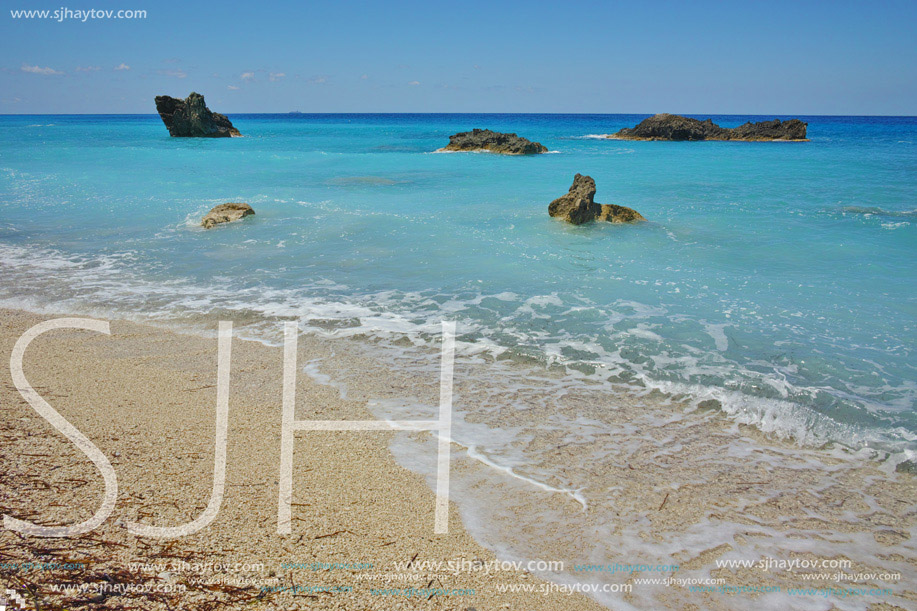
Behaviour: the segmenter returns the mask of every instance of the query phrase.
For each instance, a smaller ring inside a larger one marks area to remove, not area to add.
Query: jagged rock
[[[165,96],[155,96],[156,109],[172,137],[222,137],[241,136],[240,132],[234,127],[226,116],[209,110],[205,103],[203,95],[193,92],[184,100]]]
[[[611,204],[600,204],[593,201],[596,190],[594,179],[577,173],[567,194],[551,202],[549,206],[549,216],[558,217],[573,224],[578,225],[595,220],[600,220],[615,223],[626,223],[646,220],[641,214],[630,208]]]
[[[611,204],[600,204],[600,211],[596,218],[598,220],[616,223],[629,223],[647,220],[641,214],[630,208],[623,206]]]
[[[797,119],[782,121],[775,119],[773,120],[754,123],[748,122],[730,130],[731,134],[729,139],[734,140],[756,141],[761,140],[788,140],[803,141],[807,140],[807,123]]]
[[[537,142],[532,142],[525,138],[518,136],[514,133],[501,133],[486,129],[475,129],[469,132],[463,132],[451,135],[449,144],[441,150],[448,151],[479,151],[484,150],[496,153],[512,155],[524,155],[544,153],[549,149]]]
[[[625,128],[607,137],[615,139],[638,140],[669,140],[673,141],[718,140],[749,141],[787,140],[806,141],[807,123],[796,119],[781,121],[777,119],[755,123],[748,122],[736,128],[724,128],[717,125],[709,119],[703,121],[678,115],[664,114],[655,115],[644,120],[633,128]]]
[[[208,229],[218,224],[226,223],[240,220],[247,216],[254,215],[255,213],[251,206],[245,203],[225,203],[216,206],[209,211],[202,219],[201,226]]]
[[[549,204],[549,215],[553,217],[559,217],[566,221],[577,225],[594,220],[600,212],[599,205],[594,202],[594,196],[596,192],[595,182],[591,177],[576,174],[571,187],[566,195],[556,199]]]

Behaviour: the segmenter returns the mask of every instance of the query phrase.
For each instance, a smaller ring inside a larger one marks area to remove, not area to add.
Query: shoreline
[[[496,591],[506,583],[543,583],[525,570],[489,574],[472,568],[454,576],[430,569],[429,562],[468,561],[494,562],[496,557],[468,536],[454,507],[450,508],[449,535],[432,535],[434,496],[421,477],[398,466],[387,448],[391,433],[299,433],[294,444],[293,534],[276,535],[277,476],[279,448],[281,350],[238,338],[233,341],[226,498],[213,524],[198,533],[169,542],[134,537],[123,529],[125,520],[164,525],[177,525],[198,516],[210,493],[213,463],[213,418],[216,341],[123,321],[112,321],[110,337],[83,331],[57,330],[35,340],[25,355],[25,371],[30,383],[110,457],[121,483],[116,511],[95,531],[77,539],[51,540],[69,558],[90,557],[89,570],[130,581],[124,574],[132,564],[160,565],[162,560],[203,567],[201,571],[138,570],[133,581],[159,587],[207,580],[211,586],[228,578],[255,585],[241,591],[198,588],[195,594],[183,594],[183,604],[247,597],[255,608],[392,609],[411,603],[410,597],[370,593],[373,589],[414,588],[473,590],[474,595],[435,595],[425,608],[464,608],[603,609],[601,605],[579,595],[536,596]],[[6,440],[2,451],[5,476],[0,492],[4,513],[41,523],[57,524],[83,520],[95,511],[102,488],[98,470],[18,396],[5,369],[2,390]],[[372,419],[363,405],[340,398],[336,390],[299,375],[298,418],[310,407],[326,419]],[[11,587],[45,586],[33,594],[52,599],[51,585],[69,583],[79,571],[50,571],[41,575],[5,570],[0,573]],[[17,336],[37,322],[56,317],[2,309],[0,343],[8,355]],[[366,581],[367,570],[290,571],[281,567],[317,563],[372,564],[373,575],[405,573],[417,578],[404,582]],[[28,538],[3,529],[0,548],[17,547],[21,563],[37,562],[49,540]],[[162,601],[133,596],[129,603],[152,609],[167,608]],[[208,564],[243,565],[242,573],[208,570]],[[88,609],[105,607],[105,598],[80,596]],[[299,366],[318,344],[304,340]],[[48,477],[44,490],[22,483]],[[281,588],[270,596],[258,596],[259,588]],[[102,579],[96,573],[79,577],[79,581]],[[113,405],[118,418],[97,406]],[[412,569],[396,567],[414,561]]]
[[[582,609],[605,608],[584,596],[497,593],[499,586],[539,583],[551,587],[635,585],[633,575],[578,574],[568,568],[578,561],[671,561],[684,568],[669,578],[718,578],[765,586],[775,580],[783,587],[814,585],[795,576],[727,570],[711,564],[717,558],[747,557],[740,546],[771,532],[752,547],[780,556],[796,546],[793,532],[830,533],[845,516],[860,514],[841,532],[871,534],[876,550],[857,544],[863,558],[832,543],[808,545],[802,557],[849,557],[865,573],[898,570],[906,585],[917,561],[909,533],[916,519],[901,502],[917,494],[915,477],[881,470],[881,465],[836,451],[803,448],[731,421],[718,410],[680,413],[679,407],[623,398],[609,417],[591,394],[562,407],[577,417],[609,418],[634,439],[618,439],[630,457],[626,465],[595,463],[586,452],[594,446],[570,447],[548,430],[544,441],[571,471],[598,470],[588,489],[578,489],[533,466],[514,466],[510,455],[500,464],[470,442],[453,437],[453,502],[488,489],[499,490],[486,508],[466,499],[450,511],[450,535],[440,540],[432,534],[434,439],[427,433],[321,433],[299,433],[295,442],[294,503],[308,490],[307,505],[294,504],[293,537],[299,544],[310,532],[297,529],[313,519],[322,524],[306,559],[284,546],[290,539],[276,535],[276,475],[279,447],[281,348],[253,340],[234,339],[230,397],[229,495],[220,516],[210,528],[178,542],[189,554],[231,548],[236,556],[284,558],[292,563],[339,561],[342,554],[376,565],[416,559],[564,559],[567,570],[454,576],[449,588],[473,587],[477,595],[467,603],[443,596],[445,608],[525,604],[525,608]],[[119,509],[99,530],[107,536],[120,536],[118,513],[141,511],[151,499],[158,503],[155,523],[178,524],[193,518],[204,507],[212,478],[213,418],[216,339],[134,322],[112,321],[112,337],[63,330],[37,340],[26,356],[26,372],[33,386],[42,385],[53,405],[75,396],[113,399],[135,427],[115,433],[87,405],[73,412],[62,402],[59,409],[74,420],[107,454],[131,455],[121,435],[137,435],[137,426],[160,432],[173,452],[156,450],[147,439],[145,448],[159,459],[180,454],[174,444],[193,444],[192,502],[182,490],[144,491],[119,500]],[[347,349],[368,345],[359,337],[339,340],[300,334],[297,418],[314,409],[318,419],[392,419],[402,414],[390,404],[407,394],[423,405],[436,405],[437,379],[409,359],[389,371],[373,352]],[[632,593],[593,596],[612,608],[653,604],[675,609],[691,601],[712,609],[746,608],[718,592],[688,595],[686,589],[657,585]],[[64,452],[71,446],[20,399],[7,381],[3,399],[43,442]],[[88,345],[90,354],[72,360],[85,372],[104,371],[110,387],[97,389],[91,384],[57,390],[59,376],[69,377],[61,354],[79,353]],[[483,419],[497,429],[565,416],[546,405]],[[9,353],[15,333],[54,315],[1,309],[4,350]],[[100,489],[99,473],[78,453],[75,473],[52,460],[46,467]],[[679,537],[697,538],[717,513],[729,543],[679,544]],[[257,508],[257,523],[231,510],[233,486],[262,493],[242,500]],[[581,546],[578,540],[585,532],[603,532],[615,552]],[[346,594],[362,608],[390,608],[390,602],[362,591]],[[21,485],[2,495],[6,506],[32,497]],[[141,553],[139,540],[129,535],[108,548]],[[668,447],[677,453],[660,463],[641,448]],[[677,424],[642,430],[646,421],[665,413]],[[195,404],[191,411],[173,391],[182,379]],[[383,517],[416,535],[407,541],[378,520]],[[845,501],[851,490],[869,490],[869,503]],[[122,463],[135,489],[143,479],[137,469]],[[165,478],[190,474],[165,460]],[[336,608],[343,593],[333,593],[316,608]],[[358,590],[362,583],[334,578],[327,583]],[[733,466],[722,464],[723,452],[745,457]],[[378,527],[389,533],[377,542],[366,533]],[[474,394],[458,376],[457,396]],[[97,503],[98,492],[82,502],[82,513]],[[240,448],[247,477],[237,480]],[[626,543],[638,532],[653,544]],[[899,595],[917,600],[911,584]],[[75,507],[57,516],[58,520],[72,519]],[[257,443],[239,438],[260,431]],[[401,510],[385,510],[389,497]],[[706,482],[701,489],[688,489],[692,481]],[[808,486],[820,493],[797,496]],[[525,396],[553,392],[546,386]],[[875,522],[875,507],[888,517]],[[194,422],[172,428],[191,414]],[[253,532],[259,546],[246,548]],[[634,412],[655,405],[645,417]],[[646,446],[646,433],[659,440]],[[899,556],[891,565],[879,558]],[[346,478],[336,471],[343,461]],[[315,488],[316,479],[331,485]],[[434,369],[439,355],[430,353]],[[34,464],[23,472],[34,475]]]

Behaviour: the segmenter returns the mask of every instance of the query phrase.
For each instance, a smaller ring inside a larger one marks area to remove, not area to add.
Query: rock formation
[[[209,211],[202,219],[201,226],[208,229],[218,224],[226,223],[240,220],[247,216],[254,215],[255,213],[251,206],[245,203],[225,203],[216,206]]]
[[[193,91],[185,100],[164,96],[155,96],[156,109],[172,137],[222,137],[241,136],[239,132],[224,115],[210,111],[205,104],[204,97]]]
[[[474,129],[473,131],[457,133],[451,136],[449,144],[441,150],[448,151],[463,151],[467,152],[484,150],[496,153],[511,155],[525,155],[543,153],[548,151],[547,147],[519,136],[514,133],[507,134],[485,129]]]
[[[548,210],[551,217],[558,217],[573,224],[578,225],[595,220],[600,220],[615,223],[626,223],[646,220],[641,214],[630,208],[622,206],[596,203],[593,198],[596,192],[595,182],[591,177],[576,174],[572,185],[567,194],[551,202]]]
[[[723,128],[715,124],[709,119],[704,121],[671,114],[658,114],[644,120],[633,128],[625,128],[607,137],[615,139],[638,140],[668,140],[672,141],[717,140],[750,141],[769,141],[773,140],[806,141],[807,123],[794,119],[784,121],[776,120],[754,123],[748,122],[736,128]]]

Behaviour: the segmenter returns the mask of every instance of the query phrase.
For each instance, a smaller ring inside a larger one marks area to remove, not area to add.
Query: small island
[[[706,140],[729,141],[806,141],[807,123],[797,119],[782,121],[778,119],[754,123],[748,122],[736,128],[723,128],[708,119],[704,121],[677,115],[663,113],[655,115],[644,120],[633,128],[626,128],[606,137],[612,139],[653,141],[657,140],[670,141],[695,141]]]
[[[450,143],[439,151],[463,152],[486,151],[494,153],[509,155],[530,155],[548,152],[548,148],[537,142],[533,142],[514,133],[501,133],[486,129],[474,129],[471,131],[458,133],[450,136]]]
[[[578,225],[597,220],[615,223],[632,223],[646,220],[640,213],[628,207],[611,204],[600,204],[594,201],[596,186],[593,178],[577,173],[567,194],[560,197],[551,202],[548,209],[549,215],[573,224]]]
[[[212,112],[205,104],[204,96],[193,91],[185,100],[164,95],[155,97],[156,109],[172,137],[236,137],[242,136],[225,115]]]

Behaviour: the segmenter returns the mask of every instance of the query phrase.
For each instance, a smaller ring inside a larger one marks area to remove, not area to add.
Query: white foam
[[[238,329],[240,336],[275,344],[280,338],[276,320],[296,318],[304,331],[330,337],[363,336],[386,342],[403,336],[416,346],[431,346],[436,340],[443,317],[459,322],[458,356],[472,360],[485,356],[496,358],[509,352],[575,368],[585,363],[597,369],[596,376],[620,376],[638,380],[643,387],[668,394],[694,396],[696,403],[715,398],[735,421],[805,444],[821,444],[833,440],[850,445],[863,444],[896,452],[911,446],[906,433],[896,429],[863,428],[839,422],[799,402],[825,390],[793,386],[788,380],[793,368],[762,374],[725,357],[730,346],[722,324],[699,321],[698,325],[713,341],[713,351],[681,345],[676,353],[651,319],[671,319],[665,308],[622,299],[603,310],[605,336],[589,341],[560,329],[548,332],[523,320],[550,321],[590,305],[568,304],[556,293],[532,296],[521,302],[517,293],[474,294],[462,299],[434,300],[427,294],[390,291],[344,297],[349,291],[344,285],[321,279],[294,289],[237,288],[230,280],[201,284],[178,278],[166,283],[145,279],[132,272],[140,256],[130,251],[96,257],[68,256],[53,250],[0,244],[0,265],[8,280],[0,289],[0,304],[40,311],[68,311],[183,325],[212,318],[214,313],[231,312],[250,321]],[[516,305],[515,311],[505,309],[489,324],[465,314],[468,306],[480,305],[484,299]],[[884,394],[897,393],[903,410],[917,394],[917,384],[908,389],[885,389]],[[730,379],[769,390],[762,396],[729,386]],[[652,367],[625,354],[626,346],[650,358]],[[695,383],[694,379],[722,379],[723,385]],[[857,388],[850,387],[849,397],[856,400]],[[841,391],[828,390],[847,401]],[[581,376],[574,368],[567,375]],[[472,342],[460,337],[471,333]]]
[[[714,339],[716,349],[722,352],[728,351],[728,339],[724,331],[728,324],[719,324],[705,323],[704,326],[705,331]]]
[[[318,384],[329,386],[337,390],[340,398],[343,400],[347,399],[347,385],[334,379],[329,375],[322,373],[319,366],[324,359],[322,358],[317,358],[309,361],[302,367],[302,371]]]
[[[588,504],[582,493],[582,490],[573,490],[553,487],[531,478],[518,474],[510,467],[500,465],[490,459],[479,450],[475,444],[467,446],[466,450],[469,457],[480,462],[493,469],[503,473],[510,477],[514,478],[527,483],[541,490],[548,492],[565,494],[569,496],[574,500],[581,504],[584,512],[588,510]]]

